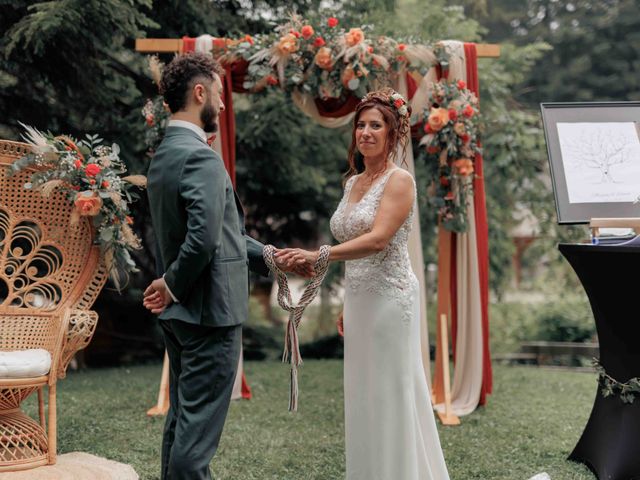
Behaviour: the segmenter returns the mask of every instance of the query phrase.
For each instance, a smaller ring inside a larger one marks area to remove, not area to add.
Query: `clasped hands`
[[[319,251],[313,252],[296,248],[286,248],[284,249],[276,249],[275,258],[276,265],[283,271],[295,273],[305,278],[310,278],[314,276],[315,272],[313,267],[318,257]],[[151,283],[145,290],[143,298],[143,306],[149,310],[154,314],[159,314],[168,306],[173,302],[173,300],[165,282],[164,278],[160,277],[152,281]]]

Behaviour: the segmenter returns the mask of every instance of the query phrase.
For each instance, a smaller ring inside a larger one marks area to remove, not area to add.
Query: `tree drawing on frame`
[[[615,167],[627,164],[633,159],[632,150],[634,146],[628,136],[610,129],[603,128],[592,132],[583,131],[579,136],[567,139],[567,151],[571,153],[571,166],[576,169],[588,168],[599,172],[599,178],[595,183],[599,184],[616,183],[621,183],[619,177],[615,175]]]

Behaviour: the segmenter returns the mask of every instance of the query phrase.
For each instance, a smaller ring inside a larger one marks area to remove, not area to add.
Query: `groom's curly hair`
[[[193,88],[196,83],[204,83],[207,87],[214,79],[216,74],[221,77],[224,72],[220,65],[211,55],[199,52],[193,52],[177,56],[168,64],[164,67],[159,87],[165,101],[168,105],[171,112],[174,113],[184,109],[187,103],[188,92]]]

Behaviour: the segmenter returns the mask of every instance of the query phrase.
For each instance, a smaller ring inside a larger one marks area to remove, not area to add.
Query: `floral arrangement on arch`
[[[77,224],[82,217],[89,217],[96,232],[96,241],[99,245],[109,274],[117,289],[120,290],[129,273],[137,272],[136,265],[130,254],[131,250],[141,249],[141,242],[132,229],[133,219],[130,215],[129,205],[140,197],[132,188],[146,186],[146,177],[140,175],[124,176],[127,170],[119,155],[120,150],[117,144],[105,145],[99,135],[87,135],[85,139],[78,141],[66,135],[43,134],[35,128],[20,124],[26,129],[25,139],[32,147],[32,151],[12,164],[12,174],[27,169],[33,169],[29,182],[25,183],[24,188],[40,192],[47,198],[56,190],[62,191],[73,206],[70,224]]]
[[[482,153],[478,143],[480,119],[478,100],[474,93],[467,89],[464,81],[460,80],[450,82],[443,80],[432,85],[428,102],[429,106],[424,113],[424,135],[419,144],[424,147],[422,152],[431,180],[429,194],[431,202],[437,209],[443,227],[453,232],[466,232],[468,228],[467,207],[468,198],[473,195],[474,166],[476,155]]]
[[[143,117],[145,122],[145,144],[147,147],[147,155],[152,156],[162,140],[170,115],[168,108],[160,94],[153,99],[147,99],[141,111]]]
[[[273,33],[252,36],[247,35],[235,40],[220,38],[213,39],[213,55],[223,63],[232,63],[241,59],[248,61],[248,70],[243,87],[251,91],[260,91],[270,87],[280,88],[290,93],[296,90],[321,99],[342,98],[349,94],[362,98],[367,92],[389,84],[391,76],[402,70],[421,70],[424,74],[437,60],[433,49],[424,45],[403,43],[389,37],[373,35],[370,26],[355,27],[347,30],[341,27],[339,18],[329,17],[325,22],[314,25],[296,15],[292,15],[287,22],[276,27]]]

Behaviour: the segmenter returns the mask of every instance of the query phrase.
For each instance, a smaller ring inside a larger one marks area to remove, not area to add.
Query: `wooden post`
[[[168,53],[181,52],[182,50],[183,43],[182,39],[168,38],[144,38],[142,39],[136,39],[135,46],[136,51],[144,53]],[[477,44],[476,47],[477,56],[480,58],[495,58],[500,57],[500,45],[496,44]]]
[[[451,249],[452,237],[452,233],[439,225],[438,230],[438,280],[437,303],[437,319],[444,315],[449,319],[451,308],[451,296],[450,292],[451,278],[451,262],[452,254]],[[435,366],[432,387],[432,404],[439,404],[444,402],[443,362],[441,353],[443,333],[440,322],[436,320],[437,332]],[[448,343],[447,345],[447,365],[448,363]]]
[[[449,359],[447,317],[444,313],[440,317],[440,329],[442,333],[441,340],[441,357],[444,388],[444,399],[445,411],[443,412],[438,411],[438,416],[443,425],[460,425],[460,419],[452,412],[450,384]]]
[[[147,411],[147,416],[162,416],[167,414],[170,405],[169,392],[169,361],[167,352],[165,350],[161,380],[158,396],[157,404]]]

